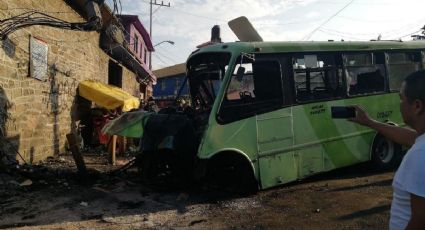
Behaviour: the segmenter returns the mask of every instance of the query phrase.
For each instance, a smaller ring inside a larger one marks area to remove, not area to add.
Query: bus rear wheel
[[[373,143],[371,156],[372,162],[375,167],[380,170],[384,170],[397,168],[401,161],[402,157],[402,151],[400,145],[378,134],[375,138]]]

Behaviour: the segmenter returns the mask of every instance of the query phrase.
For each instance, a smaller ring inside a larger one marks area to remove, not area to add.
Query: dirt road
[[[195,189],[170,192],[156,192],[135,182],[136,174],[129,174],[124,177],[107,178],[108,183],[91,184],[84,186],[78,184],[70,176],[46,178],[41,180],[34,179],[32,184],[7,190],[3,189],[0,193],[0,228],[37,229],[387,229],[392,192],[391,185],[393,172],[373,172],[364,164],[324,174],[295,183],[259,192],[253,195],[238,197]],[[98,181],[103,182],[101,177]]]

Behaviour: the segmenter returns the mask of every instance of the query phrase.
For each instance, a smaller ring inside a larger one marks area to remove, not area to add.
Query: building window
[[[178,93],[181,86],[181,80],[178,78],[176,78],[175,85],[175,90],[174,94],[177,95],[177,93]]]
[[[161,83],[161,89],[163,92],[166,88],[166,84],[165,80],[162,80]]]
[[[137,53],[138,53],[138,38],[135,34],[134,36],[133,45],[134,52]]]
[[[122,87],[122,67],[118,64],[111,60],[109,60],[108,71],[108,84],[116,86],[120,88]]]
[[[147,65],[148,64],[147,61],[147,51],[148,50],[144,49],[144,61]]]
[[[139,57],[142,58],[143,58],[142,54],[143,56],[143,43],[141,43],[140,46],[140,53]]]

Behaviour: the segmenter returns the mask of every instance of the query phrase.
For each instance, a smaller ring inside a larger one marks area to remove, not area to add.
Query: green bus
[[[145,142],[157,143],[145,146],[146,154],[157,160],[145,161],[158,163],[160,158],[168,163],[163,168],[172,168],[194,174],[199,178],[205,178],[226,186],[263,189],[294,181],[315,174],[371,160],[379,168],[396,167],[402,157],[402,147],[370,129],[342,119],[331,119],[331,107],[359,104],[375,119],[395,125],[404,126],[399,109],[399,88],[405,76],[424,67],[425,63],[425,41],[399,41],[341,42],[330,41],[325,42],[244,42],[218,43],[203,47],[193,52],[187,60],[187,78],[192,103],[191,107],[179,112],[166,111],[157,115],[156,122],[147,125]],[[173,131],[161,131],[162,134],[148,135],[173,124]],[[154,153],[160,149],[168,149],[163,153]]]

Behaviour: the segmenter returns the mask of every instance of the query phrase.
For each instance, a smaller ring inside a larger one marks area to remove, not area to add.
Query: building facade
[[[154,74],[157,78],[157,84],[153,88],[153,97],[157,102],[159,107],[166,107],[170,105],[174,101],[180,90],[182,90],[180,94],[181,98],[187,99],[189,97],[189,93],[188,86],[187,82],[185,83],[186,77],[186,63],[181,63],[183,64],[179,64],[161,69],[155,70]],[[183,90],[181,88],[184,84]]]
[[[103,20],[101,31],[88,31],[70,30],[42,25],[31,26],[17,30],[0,40],[0,107],[1,151],[10,154],[20,153],[26,162],[36,162],[54,154],[63,153],[65,146],[66,134],[76,132],[76,128],[84,114],[78,94],[78,86],[80,81],[87,80],[94,80],[107,84],[115,85],[136,97],[140,97],[140,85],[149,85],[153,81],[152,74],[141,65],[137,65],[136,58],[130,55],[124,43],[120,43],[119,35],[110,37],[111,26],[116,29],[120,27],[119,22],[108,7],[104,5],[100,7]],[[67,22],[88,22],[84,8],[84,0],[31,1],[11,0],[0,0],[0,20],[11,18],[30,11],[38,11]]]
[[[127,47],[131,52],[137,59],[142,66],[146,69],[150,71],[149,67],[151,62],[150,57],[150,53],[154,51],[154,50],[149,34],[139,19],[137,15],[118,15],[120,21],[124,27],[125,31],[125,38],[127,42]],[[142,84],[140,89],[141,93],[141,99],[145,99],[152,95],[152,84],[146,86]],[[155,84],[156,78],[154,74],[152,74],[153,78],[153,84]]]

